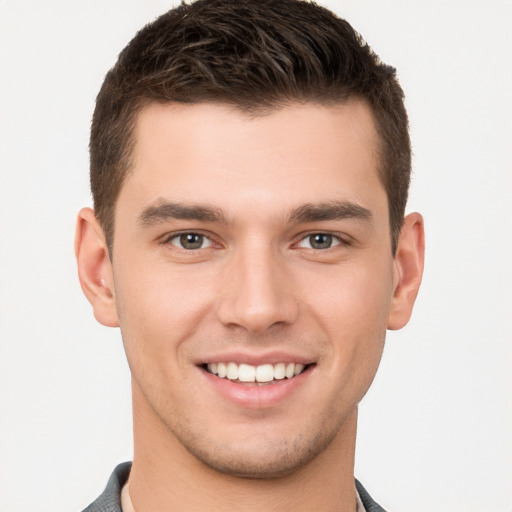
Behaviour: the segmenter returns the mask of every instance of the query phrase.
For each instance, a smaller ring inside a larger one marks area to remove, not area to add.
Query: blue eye
[[[315,233],[305,237],[299,242],[298,246],[318,250],[325,250],[340,244],[341,242],[339,238],[333,235],[326,233]]]
[[[183,233],[172,237],[169,241],[171,244],[176,246],[182,249],[189,250],[196,250],[205,248],[211,246],[211,240],[202,234],[190,232],[191,233]]]

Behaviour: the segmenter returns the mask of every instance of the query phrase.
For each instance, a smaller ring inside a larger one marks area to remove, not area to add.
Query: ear
[[[110,261],[108,248],[103,231],[91,208],[84,208],[78,213],[75,241],[75,254],[77,259],[79,279],[83,291],[93,308],[94,315],[98,322],[106,326],[113,327],[119,326],[115,302],[115,295],[112,266]]]
[[[409,321],[421,282],[424,265],[424,253],[425,249],[424,224],[422,216],[418,213],[413,213],[406,216],[400,235],[394,260],[394,291],[390,314],[388,320],[388,329],[395,330],[400,329],[406,325]]]

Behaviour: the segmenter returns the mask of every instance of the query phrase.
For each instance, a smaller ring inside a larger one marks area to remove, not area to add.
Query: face
[[[288,474],[335,446],[375,375],[382,352],[397,276],[391,251],[387,196],[377,174],[377,136],[371,112],[363,102],[352,100],[338,106],[293,105],[253,118],[227,107],[204,104],[190,106],[150,105],[140,113],[136,127],[132,170],[122,188],[116,207],[112,265],[112,288],[116,312],[133,378],[135,416],[148,417],[163,435],[185,447],[188,455],[219,471],[241,476],[264,477]]]

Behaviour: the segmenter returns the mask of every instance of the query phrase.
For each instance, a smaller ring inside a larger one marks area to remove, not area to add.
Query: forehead
[[[188,105],[166,104],[151,104],[140,110],[135,127],[131,171],[121,191],[119,201],[126,197],[134,207],[139,202],[149,204],[163,198],[179,202],[189,202],[239,207],[250,204],[257,208],[277,204],[291,208],[304,203],[349,199],[358,202],[367,202],[366,194],[377,188],[382,195],[383,190],[378,177],[378,137],[373,116],[369,107],[361,100],[351,99],[344,103],[328,106],[310,103],[294,104],[270,111],[262,115],[252,116],[225,105],[204,104]]]

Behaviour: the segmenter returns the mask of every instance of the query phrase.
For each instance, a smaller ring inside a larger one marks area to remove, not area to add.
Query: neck
[[[306,511],[317,510],[337,512],[354,512],[356,503],[353,471],[357,418],[357,409],[350,414],[333,440],[320,454],[307,464],[288,475],[269,479],[242,478],[221,473],[209,467],[188,452],[167,428],[147,407],[134,397],[134,459],[129,481],[130,496],[136,512],[162,512],[172,510],[187,512],[207,510],[212,512],[225,511],[227,506],[232,512],[275,511],[289,510]]]

